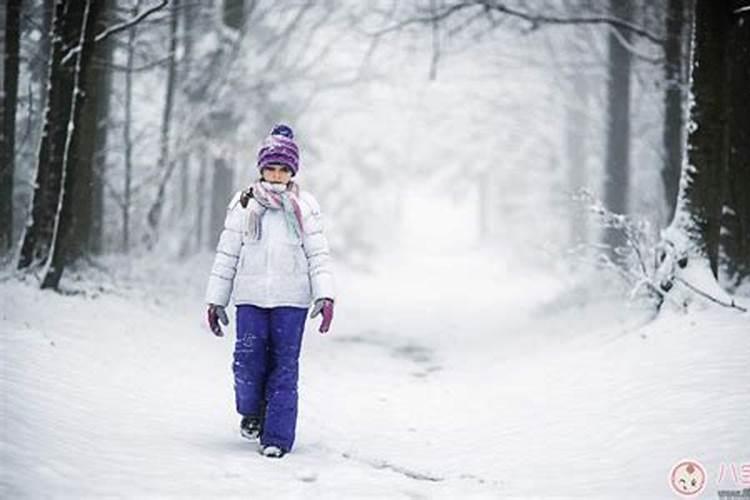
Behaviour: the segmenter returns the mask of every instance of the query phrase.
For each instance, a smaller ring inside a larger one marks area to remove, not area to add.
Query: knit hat
[[[292,171],[292,175],[296,175],[299,168],[299,151],[294,139],[294,134],[292,130],[289,126],[282,124],[277,124],[263,142],[259,151],[257,165],[260,170],[272,164],[279,164],[288,166]]]

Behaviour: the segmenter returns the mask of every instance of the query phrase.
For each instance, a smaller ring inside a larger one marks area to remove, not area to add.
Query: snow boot
[[[260,451],[262,455],[272,458],[279,458],[283,457],[287,452],[282,449],[273,445],[266,445],[261,447]]]
[[[240,425],[241,435],[246,438],[251,440],[255,440],[259,438],[262,432],[261,418],[256,416],[243,416]]]

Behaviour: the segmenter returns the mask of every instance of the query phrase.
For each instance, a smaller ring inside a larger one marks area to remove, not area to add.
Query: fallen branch
[[[726,302],[714,297],[691,284],[682,278],[676,276],[674,281],[680,282],[692,291],[713,302],[725,307],[730,308],[734,308],[739,310],[747,313],[748,309],[735,303],[733,298],[730,303]]]

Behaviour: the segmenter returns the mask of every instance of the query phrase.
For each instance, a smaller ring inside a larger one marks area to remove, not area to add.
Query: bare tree
[[[74,219],[75,195],[74,187],[78,181],[79,167],[77,163],[80,145],[80,123],[84,99],[89,86],[87,81],[88,69],[93,55],[97,21],[103,4],[97,0],[87,0],[82,9],[79,25],[71,23],[70,32],[78,34],[77,41],[78,52],[75,58],[75,67],[73,71],[72,92],[69,98],[69,111],[61,167],[61,186],[58,205],[55,215],[50,251],[45,266],[41,284],[42,288],[57,288],[65,266],[68,260],[73,254],[71,235],[76,223]]]
[[[105,39],[96,44],[91,63],[86,65],[86,74],[84,80],[87,84],[87,94],[82,103],[80,122],[81,131],[78,137],[76,171],[76,181],[72,195],[73,210],[72,215],[74,219],[68,246],[71,259],[90,253],[95,235],[95,225],[98,232],[101,228],[102,192],[102,177],[100,169],[106,158],[106,142],[108,119],[108,99],[111,88],[111,59],[112,44],[110,39]],[[96,32],[106,31],[108,19],[102,14],[95,28]],[[104,14],[110,13],[112,0],[99,0]]]
[[[686,81],[683,77],[685,73],[686,45],[687,33],[685,20],[688,0],[668,0],[666,14],[666,29],[667,37],[665,45],[664,79],[666,87],[664,96],[665,108],[663,134],[664,164],[662,171],[662,178],[667,208],[667,221],[671,221],[674,215],[677,199],[682,159],[682,148],[684,123],[683,119]]]
[[[92,160],[93,166],[91,216],[91,224],[88,239],[89,250],[93,253],[102,253],[104,244],[104,236],[105,188],[108,151],[108,136],[110,121],[110,100],[113,88],[113,64],[114,40],[108,38],[97,43],[94,56],[94,63],[102,68],[103,73],[97,80],[96,98],[97,102],[96,110],[95,147]],[[116,0],[104,0],[102,19],[106,25],[114,24]]]
[[[198,151],[199,171],[196,180],[196,193],[197,193],[195,218],[195,248],[199,251],[203,249],[207,241],[204,235],[205,221],[206,192],[207,162],[207,153],[204,148]]]
[[[569,103],[566,108],[565,141],[568,164],[568,176],[570,191],[575,192],[585,187],[588,183],[588,161],[586,148],[590,122],[588,115],[589,98],[589,84],[586,75],[582,75],[579,71],[574,71],[567,80],[570,90],[576,99],[575,104]],[[586,212],[576,204],[571,217],[570,232],[570,239],[575,244],[588,241]]]
[[[606,152],[604,166],[604,204],[607,209],[615,213],[624,214],[628,212],[628,199],[630,172],[630,101],[631,53],[625,45],[632,39],[628,30],[617,33],[618,28],[612,28],[609,35],[609,64],[607,90],[607,109]],[[625,240],[622,231],[617,228],[607,227],[604,232],[603,241],[611,251],[611,257],[614,262],[622,261],[616,253],[619,247],[623,246]],[[613,16],[629,23],[632,18],[632,0],[610,0],[610,8]]]
[[[226,212],[227,199],[230,197],[233,187],[234,180],[232,170],[224,158],[216,158],[214,161],[213,172],[210,213],[210,232],[209,237],[210,241],[217,242],[223,226],[223,222]]]
[[[696,0],[696,24],[692,90],[695,100],[695,105],[692,111],[692,118],[698,126],[690,132],[688,139],[689,149],[689,162],[694,168],[684,170],[682,175],[686,178],[684,197],[686,212],[687,218],[681,220],[684,228],[694,234],[697,250],[708,258],[713,275],[717,275],[721,210],[724,197],[724,180],[726,172],[727,95],[724,78],[728,71],[725,53],[730,25],[729,8],[723,3],[717,3],[704,0]]]
[[[191,74],[191,67],[193,56],[193,36],[194,19],[197,10],[195,6],[188,3],[184,6],[183,19],[183,27],[182,31],[183,35],[183,54],[180,72],[182,82],[189,82]],[[185,151],[182,156],[180,186],[180,212],[184,213],[187,208],[190,196],[189,192],[190,176],[190,151]]]
[[[132,122],[133,68],[137,26],[133,25],[129,27],[126,50],[125,86],[123,136],[124,152],[124,169],[122,198],[120,204],[122,216],[122,236],[121,247],[123,252],[127,253],[130,248],[130,220],[133,164],[132,160],[133,144],[131,127]],[[131,12],[133,18],[139,15],[140,0],[136,0]]]
[[[38,75],[39,81],[46,82],[49,69],[50,39],[52,24],[52,20],[54,12],[55,0],[43,0],[42,13],[43,21],[39,43],[39,48],[42,54],[39,60],[39,68],[35,71]],[[44,108],[47,98],[47,86],[43,84],[40,87],[40,95],[39,100],[40,104],[40,108]]]
[[[729,192],[728,180],[748,180],[747,166],[750,161],[750,151],[747,146],[750,136],[749,128],[739,128],[747,123],[747,68],[750,63],[750,52],[747,48],[750,2],[714,2],[710,0],[696,0],[694,46],[692,57],[691,90],[694,100],[689,119],[697,126],[688,129],[687,154],[681,173],[680,191],[674,218],[666,232],[659,258],[658,279],[663,290],[670,291],[675,282],[718,302],[727,304],[713,294],[721,294],[717,281],[720,260],[722,213],[726,204],[744,221],[750,220],[750,208],[747,195],[732,196]],[[737,250],[747,244],[747,233],[741,229],[737,234],[727,235],[727,240],[740,239],[733,243],[730,259],[739,257],[741,265],[747,261],[747,255],[737,255]],[[711,286],[709,290],[701,290],[691,279],[701,278],[700,286]],[[739,185],[740,193],[746,189],[747,183]],[[684,268],[689,269],[688,280]]]
[[[75,9],[66,17],[66,2],[62,0],[55,0],[51,26],[48,83],[48,90],[43,121],[43,131],[36,164],[35,184],[29,220],[24,230],[17,268],[23,269],[35,266],[47,260],[52,240],[62,181],[63,150],[66,140],[68,122],[70,115],[73,86],[70,69],[63,66],[64,48],[76,45],[78,38],[71,25],[77,25],[80,29],[80,20],[76,18],[81,9]]]
[[[19,64],[19,23],[22,0],[8,0],[3,10],[5,17],[3,25],[4,33],[4,54],[3,93],[0,102],[0,115],[3,121],[0,130],[0,252],[6,252],[12,247],[13,233],[13,190],[15,163],[15,141],[16,113],[18,94]]]
[[[158,168],[161,173],[161,179],[158,185],[156,198],[148,213],[148,221],[150,232],[150,241],[153,245],[158,237],[160,219],[162,214],[167,184],[173,170],[172,160],[170,156],[170,133],[172,122],[172,113],[175,94],[176,58],[177,42],[177,33],[179,13],[179,0],[172,0],[170,16],[170,27],[169,50],[167,58],[167,73],[165,97],[160,137],[160,150],[158,164]]]
[[[729,66],[728,91],[729,97],[728,122],[729,130],[727,160],[728,164],[727,189],[725,205],[722,211],[722,247],[726,256],[728,277],[732,281],[731,285],[737,285],[750,275],[750,101],[747,96],[750,85],[750,0],[732,2],[732,25],[727,52],[727,62]]]

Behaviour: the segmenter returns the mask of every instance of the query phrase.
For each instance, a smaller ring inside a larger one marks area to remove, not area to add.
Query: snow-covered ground
[[[563,295],[565,285],[558,279],[512,265],[483,249],[460,253],[450,249],[430,254],[414,252],[383,257],[369,274],[338,269],[339,298],[331,334],[317,334],[318,320],[309,321],[302,353],[298,434],[294,452],[280,461],[260,457],[254,444],[240,438],[232,393],[231,362],[233,334],[215,339],[204,325],[203,286],[210,260],[208,254],[180,264],[111,261],[112,271],[67,284],[83,292],[67,295],[38,291],[33,283],[0,282],[2,419],[0,496],[4,498],[110,496],[289,498],[492,498],[529,497],[674,498],[666,480],[672,466],[682,458],[698,459],[709,473],[704,498],[716,498],[717,489],[742,489],[729,478],[716,485],[720,463],[750,463],[750,315],[717,307],[684,314],[667,311],[643,327],[647,314],[605,297],[583,301]]]

